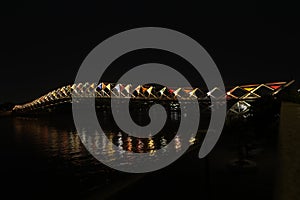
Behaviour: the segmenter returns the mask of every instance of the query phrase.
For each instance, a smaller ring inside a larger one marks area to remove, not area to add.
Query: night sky
[[[43,3],[18,3],[2,6],[1,17],[1,43],[2,57],[0,82],[1,86],[0,103],[7,102],[13,102],[17,103],[29,101],[56,88],[74,82],[77,71],[85,57],[95,46],[105,39],[115,34],[128,29],[146,26],[156,26],[174,29],[188,35],[198,41],[208,52],[217,64],[226,85],[254,83],[258,82],[283,81],[299,78],[299,49],[300,41],[299,22],[297,16],[298,8],[292,5],[270,4],[262,5],[250,2],[241,4],[240,2],[206,3],[199,4],[186,1],[179,3],[173,1],[162,3],[158,1],[110,1],[110,3],[81,3],[77,1],[53,2]]]

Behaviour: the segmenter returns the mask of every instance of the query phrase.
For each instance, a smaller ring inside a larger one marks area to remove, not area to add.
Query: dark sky
[[[263,82],[287,80],[299,77],[299,49],[300,41],[299,22],[297,14],[298,10],[296,5],[268,4],[263,5],[253,1],[245,3],[224,1],[220,4],[215,2],[207,3],[192,3],[188,1],[177,2],[173,1],[161,3],[162,1],[114,1],[103,3],[89,3],[77,1],[54,2],[54,1],[39,3],[16,3],[2,6],[1,17],[1,43],[2,57],[0,82],[1,88],[0,103],[11,101],[18,103],[31,100],[56,88],[73,82],[79,67],[86,55],[98,44],[105,39],[119,32],[132,28],[147,26],[159,26],[173,29],[188,35],[198,41],[210,54],[218,66],[226,85],[245,83]]]

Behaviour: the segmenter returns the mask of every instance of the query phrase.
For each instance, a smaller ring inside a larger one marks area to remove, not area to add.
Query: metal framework
[[[115,98],[119,99],[126,98],[130,98],[139,100],[166,100],[175,101],[179,97],[183,100],[190,101],[188,100],[197,99],[198,101],[209,100],[210,98],[231,100],[236,100],[236,103],[228,110],[237,113],[246,111],[251,105],[249,101],[261,98],[267,96],[274,96],[283,89],[293,83],[294,81],[288,82],[280,82],[261,84],[257,84],[237,86],[231,89],[226,93],[218,88],[216,87],[209,91],[205,92],[199,88],[176,87],[167,87],[156,85],[141,85],[105,83],[95,84],[97,83],[82,83],[64,86],[48,93],[30,102],[20,105],[16,105],[13,109],[14,112],[19,112],[24,113],[43,108],[49,108],[49,107],[68,102],[72,103],[72,96],[78,98]]]

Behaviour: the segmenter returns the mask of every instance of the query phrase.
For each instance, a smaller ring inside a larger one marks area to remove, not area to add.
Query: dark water
[[[201,139],[205,133],[205,129],[200,129],[196,138],[191,137],[189,141],[191,146],[187,154],[164,169],[145,174],[130,174],[116,171],[102,164],[90,155],[81,142],[79,135],[85,133],[76,131],[72,121],[68,116],[63,117],[41,118],[7,117],[0,118],[1,132],[1,166],[2,196],[8,195],[11,199],[15,198],[36,199],[179,199],[183,198],[216,199],[224,198],[239,199],[273,199],[275,185],[277,160],[276,145],[276,124],[269,127],[261,128],[258,124],[255,130],[251,125],[238,131],[231,129],[225,130],[218,144],[208,157],[200,160],[197,155]],[[91,146],[95,146],[95,150],[106,156],[108,160],[114,160],[125,151],[140,152],[155,154],[155,149],[165,146],[173,136],[173,129],[180,116],[173,114],[172,123],[160,137],[154,138],[150,135],[145,139],[141,140],[131,137],[108,125],[106,133],[109,143],[96,134],[92,137],[86,138]],[[254,162],[256,166],[248,170],[235,170],[232,163],[240,157],[241,147],[244,143],[251,144],[252,148],[248,148],[247,158]],[[175,137],[175,145],[170,147],[181,151],[181,138]],[[118,151],[112,150],[112,142],[118,146]],[[246,135],[247,141],[239,139],[241,134]]]
[[[31,118],[33,117],[6,117],[0,118],[1,130],[1,152],[2,164],[1,168],[4,176],[2,180],[5,185],[5,191],[9,191],[10,197],[43,198],[88,198],[92,194],[97,193],[97,196],[106,197],[110,190],[115,191],[114,184],[125,185],[136,179],[139,175],[123,173],[114,170],[102,164],[93,157],[85,148],[80,139],[79,135],[84,139],[93,151],[98,151],[107,158],[107,161],[112,161],[123,155],[124,151],[155,154],[156,149],[166,146],[175,134],[176,123],[179,121],[178,113],[173,113],[171,123],[165,130],[169,134],[162,134],[158,137],[152,137],[140,139],[131,137],[125,134],[109,124],[111,117],[102,118],[105,125],[108,142],[101,135],[96,133],[92,136],[86,136],[84,130],[77,132],[70,117],[70,116]],[[176,136],[174,146],[167,148],[173,148],[179,151],[181,150],[181,142],[180,138]],[[191,137],[189,141],[191,145],[196,143],[196,138]],[[119,147],[117,151],[112,148],[113,143]],[[102,194],[100,190],[109,190]],[[128,160],[129,164],[131,159],[129,154]]]

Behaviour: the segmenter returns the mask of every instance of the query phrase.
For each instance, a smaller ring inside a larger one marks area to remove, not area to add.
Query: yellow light
[[[245,87],[247,88],[242,88],[248,91],[250,91],[254,89],[255,88],[249,87]]]
[[[195,137],[191,137],[189,141],[190,145],[193,145],[195,143],[196,139]]]

